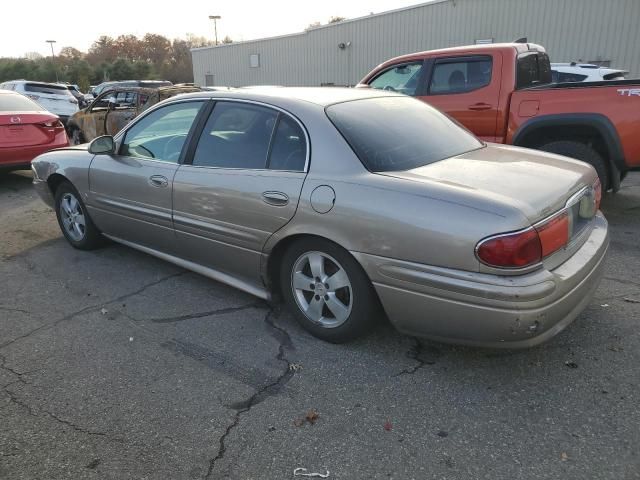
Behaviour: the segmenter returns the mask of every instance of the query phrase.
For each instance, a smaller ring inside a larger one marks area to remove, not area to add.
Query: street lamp
[[[209,18],[210,19],[214,21],[215,40],[215,44],[218,45],[217,26],[217,20],[221,19],[221,16],[217,15],[210,15]]]
[[[54,70],[56,78],[56,83],[58,83],[59,82],[57,70],[55,62],[55,57],[53,44],[56,43],[56,40],[46,40],[46,43],[49,43],[51,47],[52,55],[52,63],[53,61]]]

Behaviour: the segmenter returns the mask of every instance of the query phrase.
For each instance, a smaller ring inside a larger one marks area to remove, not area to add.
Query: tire
[[[572,141],[554,141],[541,146],[538,149],[546,152],[558,154],[580,160],[590,164],[595,168],[601,183],[603,191],[607,191],[611,187],[608,167],[606,163],[597,151],[583,143]]]
[[[317,238],[301,239],[291,245],[283,256],[280,273],[281,291],[288,307],[302,327],[318,338],[333,343],[344,343],[361,336],[372,328],[382,312],[378,298],[369,279],[363,269],[347,251],[331,242]]]
[[[70,182],[64,181],[58,187],[55,192],[55,207],[56,215],[61,231],[68,242],[75,248],[82,250],[93,250],[103,245],[104,239],[99,231],[92,221],[85,206],[80,195]]]
[[[71,127],[69,131],[69,136],[70,144],[73,145],[79,145],[85,143],[86,143],[83,135],[81,131],[76,127]]]

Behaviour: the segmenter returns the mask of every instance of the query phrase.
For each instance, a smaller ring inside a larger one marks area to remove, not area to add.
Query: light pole
[[[59,82],[57,70],[55,62],[55,57],[53,44],[56,43],[56,40],[46,40],[46,43],[49,43],[51,47],[52,55],[52,60],[55,74],[56,78],[56,83],[58,83]]]
[[[210,15],[209,18],[210,19],[214,21],[215,41],[215,45],[218,45],[217,26],[217,20],[221,19],[221,16],[217,15]]]

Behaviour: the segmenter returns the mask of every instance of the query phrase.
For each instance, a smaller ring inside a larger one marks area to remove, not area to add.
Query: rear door
[[[501,79],[502,56],[499,52],[493,54],[445,56],[441,56],[431,59],[432,63],[426,78],[425,88],[421,89],[420,99],[441,110],[454,118],[476,135],[486,141],[496,141]]]
[[[117,155],[96,155],[92,161],[89,172],[89,194],[88,205],[95,223],[105,233],[133,243],[167,253],[173,253],[175,242],[171,216],[172,206],[172,184],[187,137],[205,100],[193,100],[166,105],[143,117],[126,131],[121,141]]]
[[[271,107],[254,103],[224,100],[216,103],[187,159],[187,163],[180,166],[174,180],[173,217],[177,240],[185,256],[191,260],[258,286],[261,251],[268,238],[294,216],[307,169],[309,148],[307,136],[301,123],[287,113]]]

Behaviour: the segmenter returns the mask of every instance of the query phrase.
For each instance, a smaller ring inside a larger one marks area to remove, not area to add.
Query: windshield
[[[482,143],[468,131],[435,109],[418,100],[408,97],[381,97],[345,102],[329,106],[326,110],[327,115],[349,144],[368,170],[374,172],[409,170],[483,147]]]

